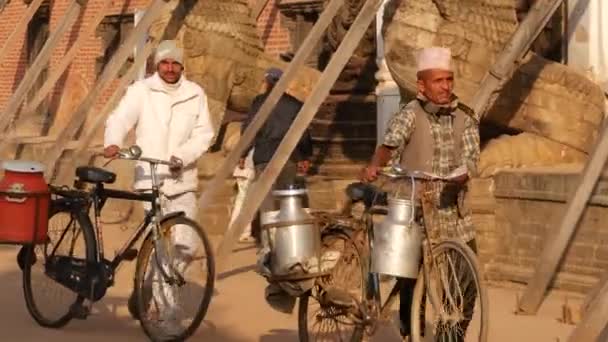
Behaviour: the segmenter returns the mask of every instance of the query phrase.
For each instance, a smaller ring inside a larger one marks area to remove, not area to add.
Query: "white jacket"
[[[159,76],[156,72],[154,75],[131,85],[113,113],[107,118],[105,130],[104,146],[114,145],[121,146],[128,132],[135,126],[136,142],[142,149],[142,156],[166,160],[173,156],[182,159],[185,171],[177,178],[172,178],[167,166],[159,166],[157,173],[163,184],[161,189],[166,195],[171,196],[197,189],[197,172],[196,161],[210,146],[214,133],[210,118],[206,95],[200,86],[183,78],[174,99],[166,92]],[[136,162],[134,189],[141,190],[151,189],[150,167],[148,163]]]

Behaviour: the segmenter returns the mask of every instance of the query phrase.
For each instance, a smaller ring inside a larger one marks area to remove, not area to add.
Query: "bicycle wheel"
[[[59,277],[61,272],[59,265],[60,261],[78,260],[83,265],[93,261],[95,257],[95,243],[91,224],[85,214],[76,216],[69,212],[58,212],[50,215],[48,226],[48,238],[45,244],[24,246],[20,252],[19,259],[23,272],[23,288],[27,309],[30,314],[39,325],[50,328],[59,328],[67,324],[73,317],[71,309],[73,305],[80,305],[85,298],[50,277],[49,271]]]
[[[197,223],[183,216],[175,216],[161,221],[161,237],[156,244],[151,234],[143,243],[137,261],[135,280],[135,293],[140,324],[148,337],[155,341],[181,341],[192,335],[200,325],[207,311],[213,292],[215,273],[214,259],[210,243],[205,233]]]
[[[439,243],[433,250],[433,263],[428,263],[425,270],[421,271],[414,291],[411,317],[412,335],[413,342],[431,341],[448,342],[467,341],[486,342],[488,338],[488,302],[487,291],[477,264],[476,257],[471,248],[459,241],[449,240]],[[425,322],[420,322],[424,319],[420,316],[426,316]]]
[[[298,327],[299,341],[303,342],[322,341],[356,341],[357,326],[352,318],[352,307],[336,305],[323,300],[322,297],[324,292],[323,288],[336,287],[343,291],[346,291],[353,296],[360,302],[362,301],[365,275],[365,264],[360,246],[347,234],[341,229],[335,229],[327,228],[322,237],[322,253],[329,251],[336,251],[340,253],[339,259],[329,275],[317,279],[314,288],[299,298],[298,319]]]

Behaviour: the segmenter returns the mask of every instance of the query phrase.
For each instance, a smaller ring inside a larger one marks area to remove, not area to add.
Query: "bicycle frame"
[[[400,290],[400,281],[396,280],[384,303],[382,301],[381,295],[379,274],[370,272],[371,264],[371,258],[368,258],[367,263],[366,296],[367,301],[373,301],[375,310],[374,318],[366,314],[368,320],[384,320],[388,318],[389,310],[395,301]],[[372,207],[364,213],[363,219],[365,226],[367,238],[367,246],[369,251],[371,251],[373,247],[373,215],[378,214],[386,214],[382,209]]]
[[[393,305],[400,291],[401,285],[401,279],[396,280],[384,303],[382,302],[380,286],[379,274],[370,272],[372,259],[368,258],[367,262],[366,299],[373,302],[375,311],[372,317],[367,313],[363,313],[368,321],[372,321],[379,320],[383,321],[389,318],[390,313],[390,309]],[[373,228],[373,219],[374,215],[387,215],[386,209],[373,205],[365,210],[362,218],[365,227],[367,239],[367,246],[370,252],[373,248],[373,241],[374,237]],[[430,247],[428,237],[426,224],[421,224],[423,237],[422,242],[422,257],[421,270],[424,275],[425,282],[427,282],[428,265],[433,263],[433,258]],[[395,178],[407,177],[405,176],[400,176]],[[416,195],[413,199],[420,197]],[[422,211],[424,217],[424,209]]]
[[[99,220],[101,210],[107,199],[111,198],[128,200],[142,202],[147,202],[151,204],[150,210],[146,212],[143,220],[135,231],[122,246],[110,263],[113,269],[116,269],[125,258],[125,253],[132,248],[141,237],[147,235],[152,230],[157,231],[154,227],[159,223],[162,216],[159,200],[160,196],[158,189],[153,189],[151,193],[135,193],[126,191],[110,189],[105,189],[102,184],[98,184],[95,189],[93,197],[94,201],[96,222],[95,227],[97,238],[97,246],[99,259],[103,261],[103,235]]]
[[[54,211],[68,211],[72,213],[85,212],[89,212],[92,204],[94,210],[95,218],[94,224],[92,224],[96,242],[94,254],[95,262],[99,264],[104,263],[104,255],[103,232],[100,221],[101,212],[107,200],[111,198],[150,203],[150,209],[146,213],[143,220],[135,231],[122,246],[114,257],[108,264],[113,273],[127,257],[127,253],[137,242],[142,236],[146,236],[152,231],[155,242],[160,235],[160,225],[163,215],[160,201],[161,193],[158,185],[157,170],[157,165],[163,162],[151,159],[145,161],[149,161],[151,168],[152,188],[150,192],[144,192],[140,193],[121,190],[110,189],[106,189],[103,183],[96,183],[92,191],[70,190],[65,191],[58,189],[54,191],[59,195],[63,195],[65,197],[53,201]],[[59,246],[69,227],[67,227],[57,243]],[[163,268],[160,269],[162,273],[166,273]],[[86,219],[90,219],[86,215]]]

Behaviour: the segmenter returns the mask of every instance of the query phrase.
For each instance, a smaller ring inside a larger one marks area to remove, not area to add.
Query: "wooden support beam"
[[[8,136],[2,143],[3,145],[8,144],[37,144],[42,143],[55,142],[57,138],[56,136]]]
[[[371,23],[374,19],[377,11],[383,0],[367,0],[349,29],[314,88],[310,96],[306,101],[288,131],[285,135],[273,157],[252,188],[248,191],[242,208],[238,216],[227,231],[217,250],[217,269],[221,272],[227,256],[231,250],[243,228],[250,223],[264,198],[272,186],[305,131],[314,117],[322,103],[328,95],[332,87]]]
[[[256,21],[260,18],[259,17],[266,6],[268,4],[269,0],[257,0],[252,9],[251,15]]]
[[[590,303],[589,309],[584,312],[582,321],[577,325],[569,337],[568,342],[580,342],[607,341],[599,339],[602,334],[608,327],[608,282],[604,282],[601,287],[597,295],[597,299]]]
[[[490,106],[494,101],[498,93],[504,85],[504,83],[510,79],[517,66],[517,64],[525,55],[551,18],[561,5],[564,0],[537,0],[532,7],[513,35],[505,48],[497,58],[495,63],[484,77],[481,82],[480,86],[474,97],[471,107],[479,117],[483,117]]]
[[[39,136],[37,137],[33,137],[30,139],[23,139],[18,142],[10,142],[14,144],[33,145],[50,145],[55,144],[56,137],[52,136]],[[64,146],[64,150],[76,150],[80,144],[80,140],[72,140],[67,142],[66,142]]]
[[[4,10],[4,9],[9,2],[11,1],[9,0],[0,0],[0,15]]]
[[[199,199],[199,208],[207,208],[215,196],[225,184],[225,179],[232,174],[234,168],[245,150],[252,142],[255,136],[266,120],[291,81],[296,77],[299,70],[304,64],[316,45],[321,39],[326,29],[332,21],[338,11],[343,4],[345,0],[331,0],[318,19],[291,61],[280,79],[275,85],[250,124],[244,132],[235,147],[217,171],[215,175],[205,188]]]
[[[122,97],[124,92],[138,74],[141,66],[143,65],[151,53],[154,47],[153,42],[147,42],[143,49],[139,52],[127,73],[122,77],[113,94],[103,107],[98,115],[93,120],[92,124],[83,136],[79,139],[77,144],[74,147],[74,154],[72,160],[74,165],[80,165],[84,163],[85,152],[92,142],[95,137],[96,132],[101,128],[105,120]],[[68,180],[60,178],[54,183],[59,184],[65,184]]]
[[[0,133],[4,132],[10,124],[20,107],[28,92],[31,88],[50,59],[52,52],[71,25],[81,13],[82,6],[77,0],[72,0],[65,15],[60,21],[58,26],[51,34],[46,41],[43,47],[30,67],[26,72],[19,85],[11,97],[3,112],[0,115]]]
[[[608,158],[608,124],[604,123],[599,141],[579,178],[579,183],[572,197],[568,200],[566,210],[561,222],[556,231],[551,232],[536,266],[536,270],[524,292],[519,304],[520,313],[535,314],[543,301],[546,290],[563,258],[566,249],[575,232],[583,212]]]
[[[6,56],[13,48],[15,44],[15,40],[21,37],[23,33],[27,28],[29,23],[43,2],[45,0],[34,0],[27,8],[21,19],[14,29],[4,42],[3,46],[0,49],[0,64],[4,60]]]
[[[608,283],[608,272],[606,272],[600,279],[597,284],[587,295],[582,305],[581,306],[581,311],[583,314],[588,311],[594,301],[596,301],[601,290],[606,283]]]
[[[47,78],[44,83],[34,96],[32,100],[28,102],[22,111],[21,117],[27,118],[36,114],[36,110],[52,90],[57,82],[71,63],[80,49],[87,40],[95,34],[97,27],[105,17],[107,9],[112,2],[112,0],[103,0],[101,7],[93,20],[88,25],[84,31],[79,34],[76,40],[72,45],[67,53],[62,57],[60,62],[57,66],[53,68],[51,73]]]
[[[100,76],[94,87],[80,104],[67,125],[58,136],[57,144],[48,151],[47,155],[44,161],[45,169],[45,175],[48,180],[53,173],[58,159],[61,157],[64,143],[74,138],[78,131],[82,126],[93,107],[97,98],[111,81],[115,79],[120,69],[138,41],[143,38],[152,24],[162,13],[166,8],[166,2],[163,0],[154,0],[140,21],[113,55]]]

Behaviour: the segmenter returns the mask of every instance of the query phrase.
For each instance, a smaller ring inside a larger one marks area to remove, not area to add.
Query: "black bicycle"
[[[84,319],[89,315],[92,304],[104,297],[108,288],[114,285],[115,272],[122,262],[137,259],[133,294],[129,302],[129,309],[134,317],[138,319],[146,335],[154,341],[171,341],[184,340],[194,333],[204,318],[212,297],[215,275],[214,258],[208,237],[198,224],[180,212],[163,213],[161,192],[157,172],[158,165],[170,165],[167,161],[141,157],[141,149],[136,146],[119,151],[119,159],[135,160],[147,162],[151,169],[152,189],[147,192],[131,192],[104,188],[104,184],[112,184],[116,178],[115,173],[96,167],[77,167],[76,173],[77,178],[74,189],[51,187],[52,196],[47,241],[40,245],[25,245],[18,254],[18,262],[23,271],[23,288],[28,311],[40,326],[59,329],[74,318]],[[149,204],[143,221],[111,261],[104,257],[103,230],[100,224],[100,213],[106,201],[111,198],[144,202]],[[143,241],[139,250],[135,249],[137,243],[143,236]],[[94,223],[90,217],[90,213],[94,213]],[[90,184],[89,189],[85,190],[86,184]]]

